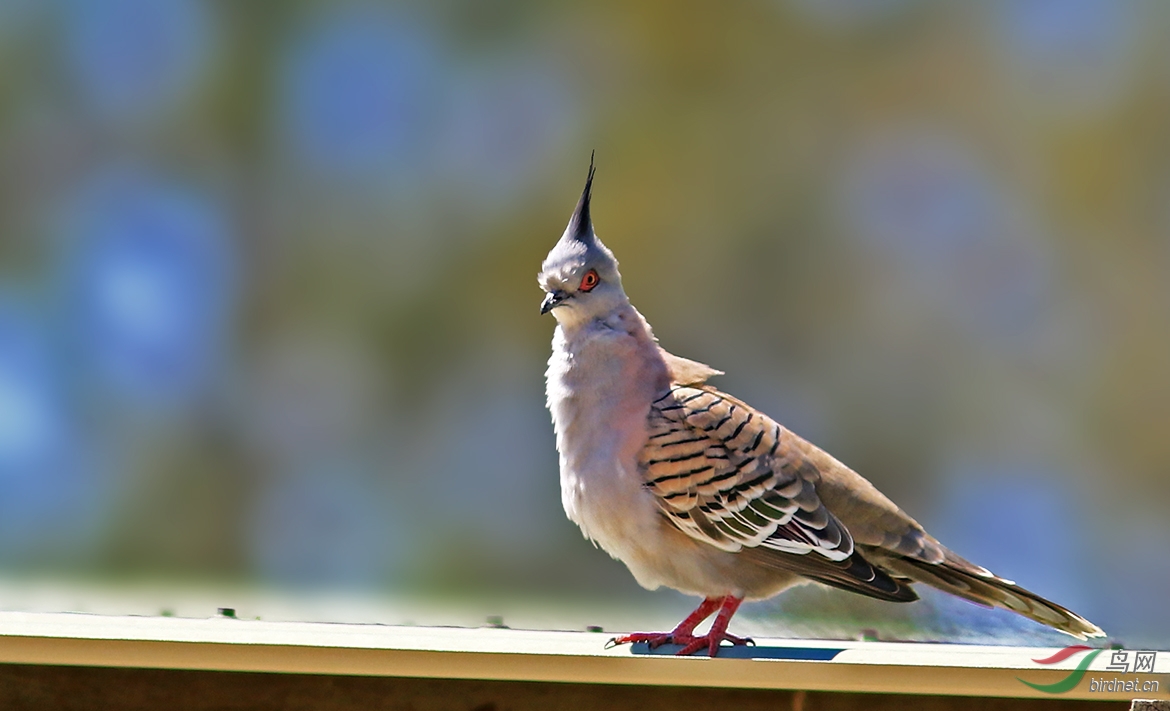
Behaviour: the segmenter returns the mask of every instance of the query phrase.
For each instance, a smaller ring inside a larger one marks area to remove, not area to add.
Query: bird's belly
[[[624,561],[643,548],[653,548],[657,535],[655,520],[659,518],[650,495],[641,485],[637,471],[612,461],[584,467],[561,466],[562,501],[567,516],[581,528],[583,534],[616,558]]]
[[[630,487],[628,474],[638,475],[636,470],[625,472],[611,463],[608,471],[562,472],[563,503],[568,517],[580,526],[582,532],[610,555],[624,563],[641,586],[651,590],[664,586],[686,593],[704,596],[743,595],[766,597],[772,593],[773,582],[767,581],[768,594],[755,594],[755,581],[747,585],[738,556],[693,539],[670,524],[659,512],[651,494],[642,487],[640,477]]]
[[[752,564],[736,553],[727,552],[691,538],[656,513],[649,519],[653,525],[608,535],[610,531],[606,530],[593,539],[603,550],[624,563],[641,586],[650,590],[666,587],[688,594],[709,597],[735,596],[750,599],[766,599],[798,582],[800,577],[787,571]]]

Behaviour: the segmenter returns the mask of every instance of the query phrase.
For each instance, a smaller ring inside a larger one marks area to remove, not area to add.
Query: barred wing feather
[[[854,554],[854,542],[847,529],[826,508],[815,490],[820,474],[786,440],[787,431],[765,415],[736,400],[709,387],[675,387],[653,403],[649,418],[650,434],[639,461],[648,487],[656,496],[661,510],[675,526],[695,538],[730,552],[759,547],[800,555],[814,554],[832,561],[842,561]]]

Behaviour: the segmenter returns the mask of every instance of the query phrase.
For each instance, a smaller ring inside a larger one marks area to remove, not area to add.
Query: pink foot
[[[678,633],[650,633],[638,632],[611,639],[605,648],[631,643],[647,643],[650,649],[655,649],[666,644],[680,645],[684,648],[677,652],[677,656],[688,656],[706,648],[710,657],[716,656],[718,648],[723,640],[731,642],[733,646],[756,644],[751,638],[739,637],[725,632],[721,634],[709,634],[700,636]]]
[[[652,649],[667,644],[677,644],[683,647],[676,655],[687,656],[706,648],[710,657],[715,657],[723,640],[729,641],[734,645],[755,644],[750,638],[737,637],[726,632],[728,622],[742,600],[733,596],[728,596],[723,598],[708,598],[685,620],[674,631],[667,633],[633,633],[613,638],[606,644],[607,649],[621,644],[645,642]],[[710,616],[717,608],[719,612],[708,634],[700,636],[692,635],[694,628],[704,619]]]
[[[706,635],[694,637],[676,654],[680,656],[688,656],[706,647],[709,657],[716,657],[722,640],[730,641],[733,646],[744,645],[755,645],[754,641],[750,638],[744,638],[732,635],[725,632],[719,633],[712,632]]]

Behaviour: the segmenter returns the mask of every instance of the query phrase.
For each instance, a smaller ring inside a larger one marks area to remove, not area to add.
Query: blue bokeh
[[[207,196],[174,183],[141,173],[117,171],[104,173],[84,188],[74,205],[66,232],[71,259],[68,277],[70,309],[76,322],[77,356],[91,375],[124,402],[176,403],[196,395],[210,383],[218,365],[233,302],[235,265],[228,224],[220,207]]]
[[[171,108],[196,86],[214,53],[214,24],[208,4],[194,0],[65,0],[61,3],[63,51],[80,94],[97,113],[115,119],[139,119]]]
[[[844,178],[843,211],[856,236],[896,255],[897,259],[915,271],[952,270],[959,255],[988,238],[1001,223],[1003,209],[993,181],[979,165],[971,151],[959,141],[924,130],[907,127],[875,140],[851,154]]]
[[[994,10],[992,25],[1000,50],[999,56],[1020,88],[1020,97],[1036,106],[1059,112],[1066,118],[1083,114],[1091,115],[1114,104],[1130,85],[1140,38],[1141,22],[1138,3],[1129,0],[1010,0],[986,5]]]
[[[462,76],[455,83],[442,123],[439,151],[442,170],[468,199],[466,207],[479,213],[514,209],[514,199],[525,194],[535,182],[542,166],[558,146],[568,144],[580,130],[579,88],[574,86],[574,78],[558,71],[554,62],[546,61],[537,66],[530,58],[522,57],[490,63]]]
[[[0,553],[7,562],[20,560],[29,563],[79,554],[107,509],[114,490],[100,481],[101,463],[79,430],[60,354],[43,314],[16,300],[0,299]]]
[[[9,305],[1,305],[0,310],[0,478],[13,476],[17,473],[49,466],[64,443],[66,429],[61,391],[46,338],[34,320]]]
[[[1052,305],[1052,277],[1048,251],[1018,207],[1011,201],[1000,177],[980,162],[973,149],[957,138],[927,129],[902,127],[859,149],[848,160],[841,183],[840,210],[850,234],[880,254],[898,279],[894,283],[907,282],[928,293],[973,335],[1012,348],[1029,347]]]
[[[334,178],[360,178],[383,174],[393,169],[408,170],[426,141],[436,105],[435,87],[442,83],[433,43],[422,26],[368,9],[344,9],[320,18],[291,41],[280,68],[278,114],[290,151],[308,166]]]

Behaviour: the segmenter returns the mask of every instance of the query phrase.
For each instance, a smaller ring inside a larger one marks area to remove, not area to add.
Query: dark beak
[[[540,313],[543,315],[548,313],[553,309],[562,304],[569,296],[567,292],[560,290],[556,290],[547,293],[540,307]]]

